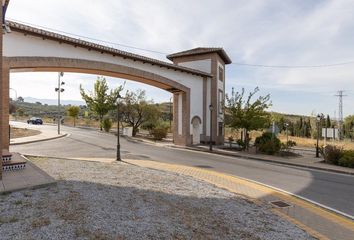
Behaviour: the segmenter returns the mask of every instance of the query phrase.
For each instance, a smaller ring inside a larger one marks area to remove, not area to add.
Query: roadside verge
[[[224,188],[234,193],[246,196],[257,203],[268,205],[274,212],[299,226],[310,234],[320,239],[352,239],[354,232],[354,221],[348,218],[323,208],[315,203],[312,203],[269,187],[237,177],[225,174],[203,169],[178,165],[162,163],[154,161],[140,160],[126,160],[126,162],[143,167],[146,167],[158,170],[168,171],[190,176],[213,184],[219,187]],[[274,203],[280,203],[281,207],[274,205]]]

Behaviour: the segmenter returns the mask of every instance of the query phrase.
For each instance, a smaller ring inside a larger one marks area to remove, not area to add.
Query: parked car
[[[27,121],[28,124],[33,124],[38,125],[36,124],[42,125],[43,123],[42,119],[37,117],[33,117],[28,120]]]

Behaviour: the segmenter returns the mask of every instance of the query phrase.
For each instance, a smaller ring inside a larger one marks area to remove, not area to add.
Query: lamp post
[[[119,133],[120,127],[119,128],[120,123],[119,108],[119,100],[121,97],[118,93],[117,104],[117,146],[116,161],[121,161],[122,159],[121,160],[120,147],[120,131]]]
[[[56,92],[58,92],[58,117],[57,115],[58,123],[58,135],[60,135],[60,126],[61,122],[60,105],[60,94],[65,91],[64,90],[61,86],[65,84],[65,82],[60,82],[62,76],[63,78],[64,74],[63,72],[59,72],[58,75],[58,87],[56,88],[55,89]]]
[[[214,150],[212,148],[212,138],[213,140],[212,136],[213,128],[212,129],[213,125],[212,120],[213,114],[212,116],[213,111],[213,107],[211,103],[209,106],[210,114],[210,134],[209,145],[209,149],[210,151]]]
[[[289,123],[285,123],[286,131],[286,144],[288,145],[289,140],[288,139],[288,129]]]
[[[316,118],[317,124],[317,136],[316,151],[316,158],[319,158],[319,146],[320,130],[320,123],[323,117],[323,114],[320,115],[319,113]]]

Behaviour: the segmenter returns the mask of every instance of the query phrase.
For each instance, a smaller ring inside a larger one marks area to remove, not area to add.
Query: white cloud
[[[232,1],[225,0],[219,1],[204,0],[194,1],[150,0],[120,1],[114,0],[96,1],[92,0],[60,1],[39,0],[35,1],[17,0],[11,2],[7,17],[86,36],[138,47],[170,53],[200,46],[220,46],[225,48],[233,61],[271,65],[317,65],[354,60],[354,22],[352,18],[354,11],[354,2],[349,0],[305,1],[261,0],[248,1],[244,0]],[[275,69],[244,67],[230,64],[227,69],[227,87],[260,86],[270,91],[278,102],[274,102],[274,106],[294,103],[293,97],[279,95],[280,90],[299,95],[309,93],[318,93],[318,102],[324,101],[321,93],[335,92],[340,89],[353,90],[354,64],[331,68],[301,69]],[[52,75],[30,74],[20,83],[30,89],[36,80],[47,78]],[[147,88],[151,96],[163,96],[159,99],[168,100],[170,94],[153,88]],[[72,80],[72,88],[68,85],[68,96],[77,99],[78,80]],[[165,60],[164,55],[119,47],[123,49]],[[75,75],[77,79],[93,83],[95,76]],[[314,106],[307,106],[305,102],[303,107],[297,106],[297,111],[311,112]],[[37,94],[48,95],[52,88],[42,83],[42,91]],[[320,111],[332,112],[337,102],[333,98],[333,105]],[[135,83],[129,81],[129,87],[138,88]],[[354,102],[347,103],[348,108],[354,109]]]

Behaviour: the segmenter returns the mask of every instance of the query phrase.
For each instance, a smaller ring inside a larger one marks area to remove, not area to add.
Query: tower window
[[[224,71],[222,67],[219,67],[219,79],[220,81],[224,81]]]

